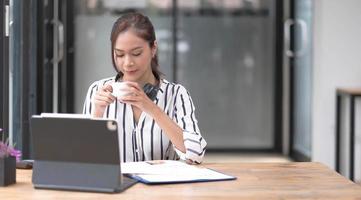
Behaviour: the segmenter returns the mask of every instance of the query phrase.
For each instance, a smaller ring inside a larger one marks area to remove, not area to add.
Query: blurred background
[[[1,32],[0,54],[1,70],[1,112],[0,127],[4,128],[6,136],[22,150],[24,158],[32,158],[29,121],[32,115],[44,112],[67,113],[81,113],[84,99],[88,88],[93,81],[116,75],[111,63],[110,34],[112,25],[117,18],[127,11],[139,11],[149,16],[155,27],[158,44],[160,68],[167,80],[180,83],[188,89],[194,101],[201,131],[208,143],[206,160],[249,161],[259,157],[263,161],[301,161],[317,161],[325,164],[353,180],[361,180],[361,153],[360,100],[356,99],[353,110],[357,111],[354,120],[350,116],[350,97],[341,103],[341,138],[336,138],[336,89],[342,87],[361,88],[361,25],[361,14],[358,10],[361,6],[361,1],[356,0],[144,0],[0,0]],[[350,130],[354,130],[355,138],[350,137]],[[337,148],[337,141],[341,147]]]

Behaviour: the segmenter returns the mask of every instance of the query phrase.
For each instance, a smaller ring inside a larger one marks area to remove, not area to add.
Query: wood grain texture
[[[0,199],[7,199],[11,200],[24,199],[93,199],[101,200],[112,199],[156,199],[160,200],[195,199],[210,199],[214,200],[227,199],[246,199],[250,200],[259,199],[295,199],[332,199],[361,199],[361,186],[360,186],[345,178],[334,171],[319,163],[309,162],[302,163],[227,163],[223,164],[215,163],[204,164],[200,167],[208,167],[237,177],[238,179],[234,181],[229,181],[198,183],[177,184],[157,185],[151,186],[139,183],[122,193],[116,194],[109,194],[45,190],[34,189],[31,183],[31,170],[17,170],[17,184],[8,187],[0,188]]]
[[[350,95],[361,96],[361,88],[337,88],[337,93],[342,94]]]

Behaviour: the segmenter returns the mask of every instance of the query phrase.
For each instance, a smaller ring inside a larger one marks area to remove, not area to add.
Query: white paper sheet
[[[124,174],[131,174],[132,177],[147,183],[156,183],[179,182],[192,182],[201,181],[224,180],[235,179],[235,177],[223,174],[210,169],[205,168],[197,166],[191,165],[178,161],[164,160],[159,161],[137,162],[122,163],[121,168],[121,172]]]
[[[90,118],[89,116],[81,114],[77,114],[63,113],[41,113],[40,117],[51,118]]]

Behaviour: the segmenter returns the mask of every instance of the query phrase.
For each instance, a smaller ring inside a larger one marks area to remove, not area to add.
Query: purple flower
[[[21,154],[22,155],[20,150],[17,150],[11,146],[10,146],[8,141],[5,142],[0,140],[0,158],[4,158],[9,156],[13,156],[16,157],[17,162],[18,160],[19,162],[21,158]],[[0,128],[0,132],[2,132],[3,129]]]
[[[21,156],[22,155],[20,150],[15,149],[12,147],[2,142],[0,142],[0,158],[9,157],[7,156],[12,156],[16,157],[16,160],[20,162]]]
[[[11,149],[9,153],[10,155],[15,157],[17,159],[15,160],[19,162],[21,159],[22,154],[20,150],[18,150],[11,148]]]

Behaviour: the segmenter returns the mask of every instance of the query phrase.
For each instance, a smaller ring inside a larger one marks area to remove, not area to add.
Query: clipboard
[[[190,165],[180,161],[164,160],[158,160],[154,161],[137,162],[123,163],[122,168],[121,170],[123,174],[140,182],[147,184],[161,184],[184,183],[203,182],[218,181],[222,181],[233,180],[238,179],[234,176],[228,175],[208,168],[200,167],[202,166]]]

